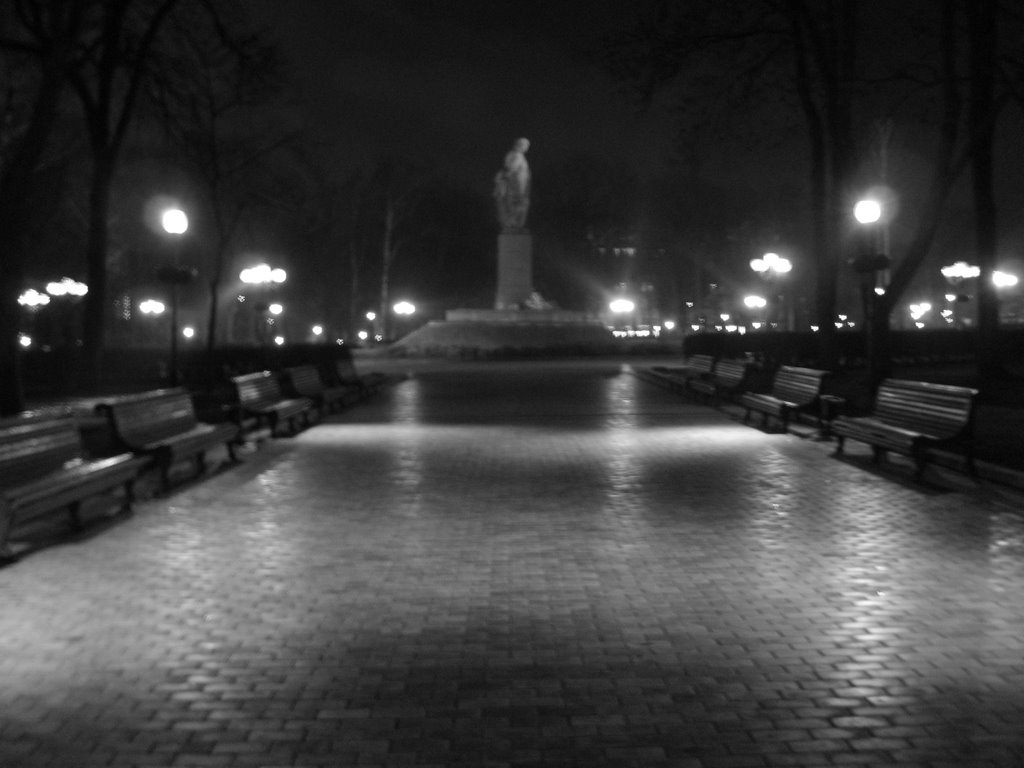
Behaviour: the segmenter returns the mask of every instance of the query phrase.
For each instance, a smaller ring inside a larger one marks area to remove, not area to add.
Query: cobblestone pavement
[[[246,457],[242,465],[140,505],[134,517],[35,551],[0,573],[0,766],[20,766],[608,766],[706,768],[752,766],[1024,766],[1024,517],[1005,499],[969,483],[916,485],[907,473],[875,471],[858,452],[840,461],[820,442],[747,428],[712,408],[689,404],[611,364],[578,367],[541,365],[464,367],[417,374],[358,408]]]

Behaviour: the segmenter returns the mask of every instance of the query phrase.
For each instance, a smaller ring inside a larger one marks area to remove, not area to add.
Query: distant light
[[[317,336],[321,336],[324,331],[323,327],[320,325],[314,325],[311,329],[313,335]]]
[[[953,310],[948,309],[945,309],[941,310],[940,315],[944,318],[949,318],[953,316]]]
[[[273,315],[280,315],[283,311],[283,306],[279,303],[273,303],[268,306],[268,311]]]
[[[730,318],[731,317],[729,313],[723,313],[719,315],[723,323],[727,322]]]
[[[274,343],[279,346],[283,345],[285,342],[285,338],[279,335],[274,337]]]
[[[264,263],[241,270],[239,277],[243,283],[254,284],[282,283],[285,282],[287,275],[285,271],[279,268],[273,269],[268,265]]]
[[[762,325],[763,324],[759,321],[755,321],[751,323],[752,328],[756,330],[760,329]]]
[[[162,314],[165,310],[165,305],[158,300],[148,299],[139,303],[139,310],[144,314],[150,314],[157,315]]]
[[[161,224],[165,232],[171,234],[180,235],[187,231],[188,227],[188,217],[181,209],[169,209],[164,211],[161,217]]]
[[[774,252],[769,252],[764,254],[762,258],[756,258],[750,261],[750,266],[755,272],[764,273],[770,270],[777,273],[785,273],[791,271],[792,267],[792,263],[787,259]]]
[[[700,325],[698,324],[693,324],[692,323],[691,328],[694,332],[696,332],[700,330]]]
[[[881,204],[878,201],[870,199],[867,199],[857,202],[854,208],[854,216],[857,221],[862,224],[868,224],[877,222],[881,218],[882,210]]]
[[[615,313],[629,313],[634,311],[635,307],[635,303],[629,299],[623,298],[619,298],[609,302],[609,309]]]
[[[666,331],[670,331],[676,328],[676,322],[673,320],[664,320],[663,325]]]
[[[885,287],[877,286],[874,289],[874,293],[879,296],[885,295],[886,291]]]
[[[919,329],[923,329],[925,327],[925,323],[921,322],[915,322],[915,326]]]
[[[195,331],[194,327],[190,326],[186,326],[182,328],[182,335],[187,339],[192,339],[195,335]]]
[[[366,312],[365,316],[367,320],[373,322],[376,318],[376,313],[372,311],[367,311],[369,312]]]
[[[948,279],[966,279],[977,278],[981,273],[980,267],[974,265],[970,265],[966,262],[962,261],[958,261],[951,265],[947,266],[941,268],[941,274]]]
[[[725,326],[725,331],[731,333],[736,332],[738,326],[734,324],[730,324]]]
[[[838,314],[837,316],[840,321],[844,322],[848,319],[848,315],[842,314]]]
[[[952,302],[956,301],[956,295],[951,293],[948,293],[944,295],[944,297],[947,302]]]
[[[33,307],[44,306],[50,303],[50,296],[44,293],[39,292],[34,289],[28,289],[18,297],[18,304],[22,306]]]
[[[414,314],[416,310],[415,306],[411,303],[407,301],[400,301],[393,305],[393,310],[396,314],[408,316]]]
[[[383,341],[383,337],[381,334],[377,334],[373,337],[375,341],[379,342]]]
[[[24,333],[20,333],[18,340],[21,347],[27,348],[31,346],[33,342],[32,338]]]
[[[1017,285],[1018,281],[1018,276],[1000,271],[994,271],[992,275],[992,280],[996,287],[1011,287]]]
[[[819,326],[817,325],[811,325],[810,327],[813,333],[814,332],[818,332],[819,330]]]
[[[54,281],[47,284],[46,289],[47,293],[53,296],[57,296],[70,295],[78,297],[85,296],[88,292],[88,286],[84,283],[72,279],[64,276],[60,281]]]
[[[360,330],[357,335],[359,339],[365,341],[369,336],[368,332],[364,330]]]
[[[755,295],[747,295],[743,301],[745,306],[752,309],[757,308],[764,308],[767,303],[766,299],[763,297]]]

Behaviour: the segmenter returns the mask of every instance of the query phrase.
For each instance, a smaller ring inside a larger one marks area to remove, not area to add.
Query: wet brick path
[[[40,549],[0,573],[0,762],[1,766],[529,766],[731,768],[743,766],[1024,766],[1024,517],[1003,500],[971,486],[919,486],[870,469],[857,454],[841,462],[814,440],[761,432],[705,406],[690,405],[610,364],[574,368],[535,364],[420,373],[367,404],[247,457],[243,465],[139,506],[137,515],[81,540]]]

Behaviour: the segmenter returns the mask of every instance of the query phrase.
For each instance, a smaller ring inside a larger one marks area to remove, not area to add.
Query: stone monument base
[[[432,321],[392,345],[392,354],[433,357],[486,358],[610,353],[615,350],[615,341],[609,329],[599,320],[587,314],[562,310],[517,310],[455,309],[447,312],[445,321]]]
[[[527,230],[508,229],[498,234],[498,273],[495,310],[515,310],[523,307],[529,299],[533,291],[532,270],[532,237]]]

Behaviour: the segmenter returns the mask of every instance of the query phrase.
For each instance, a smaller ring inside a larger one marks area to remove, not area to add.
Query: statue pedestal
[[[529,298],[533,291],[532,270],[532,237],[527,230],[501,232],[498,237],[498,273],[495,310],[521,309]]]

